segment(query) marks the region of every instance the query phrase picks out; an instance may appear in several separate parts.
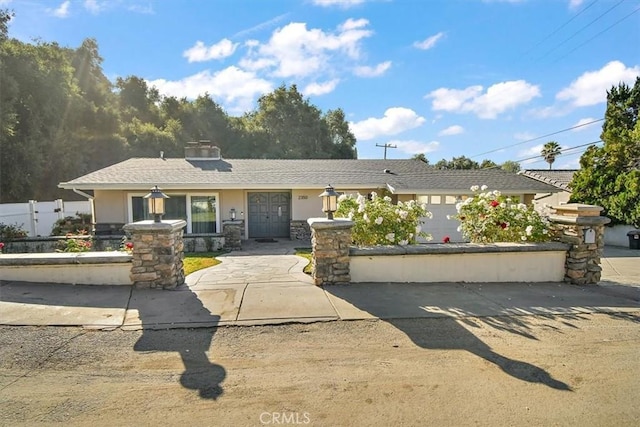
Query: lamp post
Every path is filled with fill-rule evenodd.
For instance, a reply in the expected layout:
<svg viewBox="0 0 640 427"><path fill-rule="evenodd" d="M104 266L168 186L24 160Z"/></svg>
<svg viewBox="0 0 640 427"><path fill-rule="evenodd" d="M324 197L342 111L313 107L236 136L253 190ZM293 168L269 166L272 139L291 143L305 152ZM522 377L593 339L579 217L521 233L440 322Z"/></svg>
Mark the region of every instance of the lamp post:
<svg viewBox="0 0 640 427"><path fill-rule="evenodd" d="M154 218L154 222L161 223L161 219L165 212L164 199L170 198L160 190L157 185L152 188L150 193L144 196L148 201L149 212Z"/></svg>
<svg viewBox="0 0 640 427"><path fill-rule="evenodd" d="M338 193L336 193L331 185L328 185L323 193L318 196L322 198L322 211L327 214L327 219L334 220L333 214L337 209L337 205Z"/></svg>

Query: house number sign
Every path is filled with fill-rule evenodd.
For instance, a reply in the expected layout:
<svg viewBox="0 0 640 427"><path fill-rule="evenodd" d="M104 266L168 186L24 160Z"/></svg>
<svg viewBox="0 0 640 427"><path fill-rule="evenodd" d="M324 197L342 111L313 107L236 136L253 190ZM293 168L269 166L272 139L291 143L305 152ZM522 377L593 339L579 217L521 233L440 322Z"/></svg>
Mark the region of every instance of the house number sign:
<svg viewBox="0 0 640 427"><path fill-rule="evenodd" d="M298 200L306 200L308 199L308 195L299 195L298 198Z"/></svg>

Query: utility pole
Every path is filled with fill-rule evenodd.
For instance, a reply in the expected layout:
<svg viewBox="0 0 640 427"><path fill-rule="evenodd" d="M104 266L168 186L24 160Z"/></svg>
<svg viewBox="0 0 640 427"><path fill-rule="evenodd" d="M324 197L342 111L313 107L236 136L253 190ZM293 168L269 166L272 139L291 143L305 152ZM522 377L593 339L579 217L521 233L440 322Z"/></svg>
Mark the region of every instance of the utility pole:
<svg viewBox="0 0 640 427"><path fill-rule="evenodd" d="M378 147L384 147L384 158L386 161L387 155L387 148L397 148L397 145L393 145L388 143L386 143L382 145L378 144L375 145Z"/></svg>

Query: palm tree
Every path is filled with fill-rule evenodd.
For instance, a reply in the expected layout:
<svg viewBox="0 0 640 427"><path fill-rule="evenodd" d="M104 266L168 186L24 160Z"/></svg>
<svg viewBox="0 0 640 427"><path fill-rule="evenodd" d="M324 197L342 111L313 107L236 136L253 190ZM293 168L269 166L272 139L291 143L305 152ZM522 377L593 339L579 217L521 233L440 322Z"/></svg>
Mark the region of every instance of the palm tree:
<svg viewBox="0 0 640 427"><path fill-rule="evenodd" d="M561 147L557 142L553 141L548 141L550 142L545 143L541 152L541 156L543 157L545 161L549 163L549 170L552 166L557 156L561 154Z"/></svg>

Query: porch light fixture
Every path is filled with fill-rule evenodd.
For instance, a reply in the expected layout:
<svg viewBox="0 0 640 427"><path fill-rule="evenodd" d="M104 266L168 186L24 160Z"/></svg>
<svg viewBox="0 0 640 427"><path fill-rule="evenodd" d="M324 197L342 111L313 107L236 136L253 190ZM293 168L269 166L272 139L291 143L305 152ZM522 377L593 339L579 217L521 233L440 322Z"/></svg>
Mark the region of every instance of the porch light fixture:
<svg viewBox="0 0 640 427"><path fill-rule="evenodd" d="M236 218L236 212L235 208L231 208L230 211L229 210L231 220L235 220Z"/></svg>
<svg viewBox="0 0 640 427"><path fill-rule="evenodd" d="M154 218L154 222L161 223L161 219L165 212L164 199L170 198L160 190L157 185L152 188L150 193L144 196L148 201L149 212Z"/></svg>
<svg viewBox="0 0 640 427"><path fill-rule="evenodd" d="M335 192L333 187L330 185L328 185L323 193L318 196L322 198L322 211L327 214L327 219L334 220L333 214L337 209L337 200L339 195Z"/></svg>

